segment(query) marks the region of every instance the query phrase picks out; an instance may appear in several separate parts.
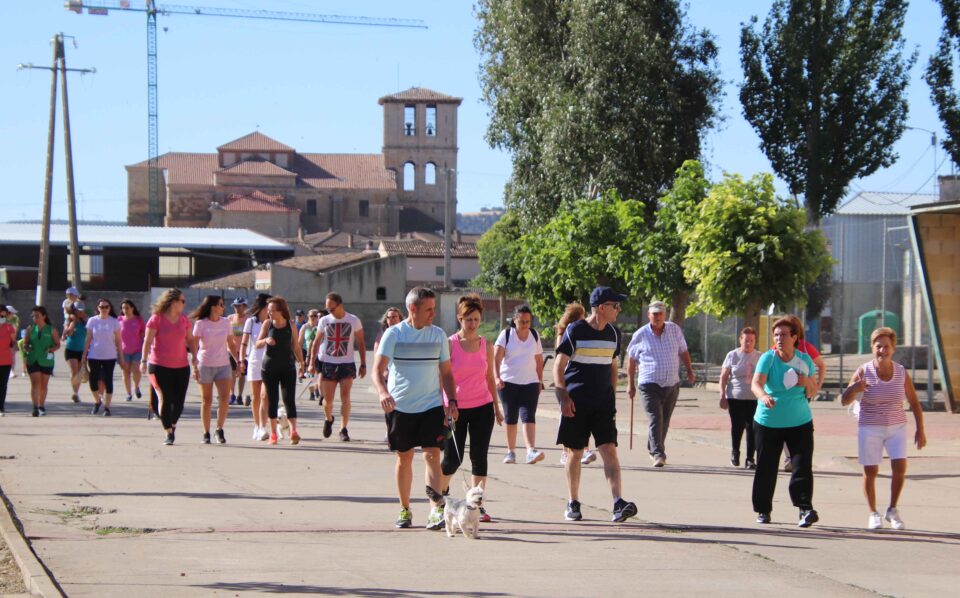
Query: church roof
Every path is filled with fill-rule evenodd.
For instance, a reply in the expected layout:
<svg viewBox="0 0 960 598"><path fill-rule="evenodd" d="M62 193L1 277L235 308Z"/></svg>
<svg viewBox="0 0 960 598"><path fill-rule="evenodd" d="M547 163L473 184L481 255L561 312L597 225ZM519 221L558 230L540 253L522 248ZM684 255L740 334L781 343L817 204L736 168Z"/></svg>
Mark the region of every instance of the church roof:
<svg viewBox="0 0 960 598"><path fill-rule="evenodd" d="M445 103L455 103L459 105L463 99L448 95L427 88L419 87L413 87L406 90L393 94L381 97L378 101L381 105L387 102L426 101Z"/></svg>
<svg viewBox="0 0 960 598"><path fill-rule="evenodd" d="M281 167L267 160L260 158L250 158L246 160L218 170L219 173L246 175L269 176L296 176L296 173Z"/></svg>
<svg viewBox="0 0 960 598"><path fill-rule="evenodd" d="M283 196L277 195L270 195L255 189L252 193L244 194L232 194L228 195L222 208L228 211L251 212L291 212L298 211L285 205Z"/></svg>
<svg viewBox="0 0 960 598"><path fill-rule="evenodd" d="M294 149L259 132L258 130L225 144L217 148L218 152L229 151L255 152L259 151L266 152L293 152Z"/></svg>

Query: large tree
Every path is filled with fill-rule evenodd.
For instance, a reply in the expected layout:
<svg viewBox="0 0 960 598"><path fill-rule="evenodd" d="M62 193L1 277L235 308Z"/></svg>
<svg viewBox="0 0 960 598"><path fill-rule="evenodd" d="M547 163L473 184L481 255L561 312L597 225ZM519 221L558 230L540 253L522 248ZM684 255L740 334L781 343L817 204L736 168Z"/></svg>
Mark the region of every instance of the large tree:
<svg viewBox="0 0 960 598"><path fill-rule="evenodd" d="M506 205L520 210L525 222L540 224L549 220L563 201L597 197L611 188L622 196L646 200L648 216L653 214L656 197L668 187L682 161L700 156L702 135L716 123L721 88L714 40L707 31L696 31L684 23L685 14L677 0L478 0L476 11L480 23L474 41L482 56L481 83L491 119L486 138L491 145L511 152L514 170L506 192Z"/></svg>
<svg viewBox="0 0 960 598"><path fill-rule="evenodd" d="M938 110L947 137L941 142L954 164L960 164L960 100L954 86L954 58L960 47L960 0L939 0L944 21L937 51L930 59L925 75L925 79L931 88L931 97Z"/></svg>
<svg viewBox="0 0 960 598"><path fill-rule="evenodd" d="M761 31L757 31L757 16L741 28L740 54L745 80L739 93L744 115L759 134L763 150L777 174L787 182L792 195L804 198L808 223L818 225L820 218L833 212L853 179L869 175L897 160L891 147L904 131L908 107L904 94L916 53L905 57L902 30L907 0L775 0Z"/></svg>
<svg viewBox="0 0 960 598"><path fill-rule="evenodd" d="M514 212L508 211L477 241L477 250L480 273L471 283L484 290L498 295L500 299L500 314L501 328L506 327L506 299L508 295L523 295L525 288L521 267L521 228Z"/></svg>

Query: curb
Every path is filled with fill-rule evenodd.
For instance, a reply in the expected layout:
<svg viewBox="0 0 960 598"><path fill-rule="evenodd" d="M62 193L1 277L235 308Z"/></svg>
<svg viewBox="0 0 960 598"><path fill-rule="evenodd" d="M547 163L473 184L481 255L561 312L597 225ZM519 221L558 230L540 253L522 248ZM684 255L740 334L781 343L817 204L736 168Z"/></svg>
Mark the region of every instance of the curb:
<svg viewBox="0 0 960 598"><path fill-rule="evenodd" d="M46 568L39 559L22 533L22 528L14 513L13 506L0 488L0 496L4 508L0 509L0 532L21 572L27 591L34 595L38 595L47 598L65 596Z"/></svg>

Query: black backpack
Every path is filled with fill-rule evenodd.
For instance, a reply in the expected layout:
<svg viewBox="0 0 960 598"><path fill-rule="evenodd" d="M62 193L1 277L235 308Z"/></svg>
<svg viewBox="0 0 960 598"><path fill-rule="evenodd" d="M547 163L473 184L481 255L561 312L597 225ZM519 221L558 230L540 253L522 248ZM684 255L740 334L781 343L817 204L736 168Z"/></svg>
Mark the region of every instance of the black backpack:
<svg viewBox="0 0 960 598"><path fill-rule="evenodd" d="M510 336L513 326L509 326L506 330L505 341L504 345L508 345ZM535 340L539 342L539 335L535 328L531 327L530 330Z"/></svg>

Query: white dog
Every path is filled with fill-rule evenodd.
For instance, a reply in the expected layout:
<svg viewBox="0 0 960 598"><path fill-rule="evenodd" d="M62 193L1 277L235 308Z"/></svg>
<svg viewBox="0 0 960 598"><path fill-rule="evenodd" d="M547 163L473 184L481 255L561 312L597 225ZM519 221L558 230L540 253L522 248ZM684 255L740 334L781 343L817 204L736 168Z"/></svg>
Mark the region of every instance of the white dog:
<svg viewBox="0 0 960 598"><path fill-rule="evenodd" d="M444 513L447 537L453 538L458 528L466 538L476 539L478 535L480 512L483 496L483 487L477 486L467 490L465 499L458 499L447 497Z"/></svg>

